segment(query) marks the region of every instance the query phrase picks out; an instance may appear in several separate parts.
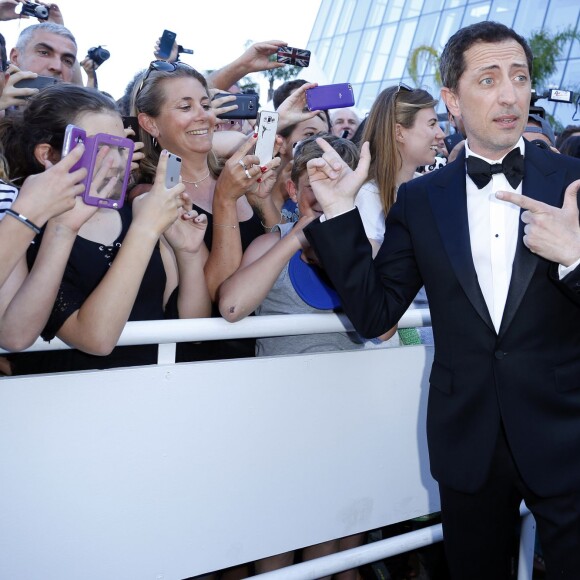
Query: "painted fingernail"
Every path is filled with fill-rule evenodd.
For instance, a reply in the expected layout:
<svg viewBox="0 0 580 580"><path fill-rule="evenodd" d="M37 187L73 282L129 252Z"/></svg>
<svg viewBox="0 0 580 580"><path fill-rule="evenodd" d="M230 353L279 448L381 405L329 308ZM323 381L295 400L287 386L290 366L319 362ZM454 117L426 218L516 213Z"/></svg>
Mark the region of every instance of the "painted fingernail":
<svg viewBox="0 0 580 580"><path fill-rule="evenodd" d="M261 177L260 179L259 177L257 180L257 183L261 183L262 181Z"/></svg>
<svg viewBox="0 0 580 580"><path fill-rule="evenodd" d="M265 166L263 166L260 168L262 173L264 173L269 169Z"/></svg>
<svg viewBox="0 0 580 580"><path fill-rule="evenodd" d="M254 133L253 136L254 139L257 139L258 135L258 133Z"/></svg>

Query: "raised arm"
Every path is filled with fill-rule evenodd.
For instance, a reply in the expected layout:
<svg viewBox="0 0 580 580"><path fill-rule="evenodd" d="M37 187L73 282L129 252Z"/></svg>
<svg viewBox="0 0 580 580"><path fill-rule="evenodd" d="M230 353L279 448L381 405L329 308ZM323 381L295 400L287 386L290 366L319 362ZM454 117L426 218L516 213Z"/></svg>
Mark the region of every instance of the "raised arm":
<svg viewBox="0 0 580 580"><path fill-rule="evenodd" d="M220 288L219 308L222 316L230 322L236 322L251 314L264 300L272 288L280 273L293 255L301 248L301 240L299 233L304 225L312 219L304 219L292 229L291 233L281 239L279 233L271 233L265 234L253 241L244 254L239 270L224 282Z"/></svg>
<svg viewBox="0 0 580 580"><path fill-rule="evenodd" d="M288 45L286 42L278 40L271 40L252 44L240 57L218 70L211 73L207 78L208 84L219 89L226 90L246 75L250 73L282 67L284 64L270 60L270 57L275 54L278 48Z"/></svg>
<svg viewBox="0 0 580 580"><path fill-rule="evenodd" d="M71 346L91 354L108 355L115 346L132 309L145 272L153 251L161 235L178 217L180 208L184 203L182 196L184 189L183 183L167 190L164 185L167 160L167 154L164 150L160 158L155 181L150 192L139 197L133 203L134 217L116 257L100 283L91 293L78 310L72 313L57 332L57 336Z"/></svg>

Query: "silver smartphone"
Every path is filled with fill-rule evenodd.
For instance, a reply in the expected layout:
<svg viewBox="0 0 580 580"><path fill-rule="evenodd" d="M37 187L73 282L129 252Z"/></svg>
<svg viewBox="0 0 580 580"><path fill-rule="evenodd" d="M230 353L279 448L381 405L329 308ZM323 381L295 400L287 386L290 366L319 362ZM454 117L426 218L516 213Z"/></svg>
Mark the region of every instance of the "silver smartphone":
<svg viewBox="0 0 580 580"><path fill-rule="evenodd" d="M181 167L182 161L180 157L168 151L168 156L166 173L165 178L165 187L168 189L172 188L180 182L180 177Z"/></svg>
<svg viewBox="0 0 580 580"><path fill-rule="evenodd" d="M277 112L273 111L261 111L257 130L258 134L254 154L259 157L261 167L272 160L277 131L278 119L279 116Z"/></svg>

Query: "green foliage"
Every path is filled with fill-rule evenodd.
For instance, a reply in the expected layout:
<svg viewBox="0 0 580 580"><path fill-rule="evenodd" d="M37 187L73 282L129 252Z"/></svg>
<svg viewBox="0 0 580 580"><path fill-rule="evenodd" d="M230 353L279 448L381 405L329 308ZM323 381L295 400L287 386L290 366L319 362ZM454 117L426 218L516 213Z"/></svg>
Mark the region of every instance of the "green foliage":
<svg viewBox="0 0 580 580"><path fill-rule="evenodd" d="M419 63L423 58L427 59L427 66L435 68L434 77L436 83L440 88L441 84L441 78L439 70L439 64L440 56L437 50L432 46L426 45L422 45L417 47L411 52L407 66L408 72L415 86L419 86L419 72L418 74Z"/></svg>
<svg viewBox="0 0 580 580"><path fill-rule="evenodd" d="M557 70L557 60L561 58L564 47L568 41L580 40L580 33L576 32L573 28L570 27L562 31L553 34L545 30L541 30L533 32L528 39L534 58L533 62L532 81L532 86L540 92L546 88L545 86Z"/></svg>

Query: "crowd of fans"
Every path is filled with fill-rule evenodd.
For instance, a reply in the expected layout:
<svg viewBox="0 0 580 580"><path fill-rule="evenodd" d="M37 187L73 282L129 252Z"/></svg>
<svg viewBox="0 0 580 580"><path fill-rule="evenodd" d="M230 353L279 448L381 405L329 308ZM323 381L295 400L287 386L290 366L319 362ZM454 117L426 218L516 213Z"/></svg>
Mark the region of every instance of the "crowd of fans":
<svg viewBox="0 0 580 580"><path fill-rule="evenodd" d="M280 114L273 160L262 166L252 151L256 140L253 123L221 120L216 116L235 110L236 83L247 74L282 66L270 58L284 41L256 42L234 61L206 76L178 60L177 44L168 59L142 63L118 100L96 88L96 63L89 58L78 62L76 41L56 4L50 4L49 20L23 29L15 46L8 51L1 34L0 115L0 347L15 352L1 361L1 372L10 375L108 368L155 363L157 346L116 347L126 321L221 316L232 323L249 315L322 313L340 310L340 301L301 231L322 213L309 183L308 162L324 154L315 139L321 135L353 169L357 165L361 143L369 142L371 158L369 176L355 200L374 254L385 238L385 217L394 202L400 185L453 160L464 144L463 140L448 152L435 109L438 100L426 91L400 84L381 91L364 121L353 108L310 112L306 107L305 91L317 85L303 80L287 81L276 89L271 107ZM188 361L385 347L433 342L427 329L392 329L381 337L362 337L352 332L184 344L179 345L177 361ZM119 211L83 204L81 197L86 169L75 169L83 150L81 145L62 157L65 129L70 123L83 129L88 136L100 133L136 139L128 203ZM557 138L547 120L533 113L523 136L541 147L549 147L567 155L580 157L580 126L569 126ZM73 348L67 351L20 354L40 336L48 341L57 336ZM181 182L168 189L165 183L168 151L182 158ZM57 83L42 89L16 87L19 82L40 75L57 79ZM256 565L263 572L293 561L289 554ZM0 20L14 18L16 1L0 1ZM312 550L312 557L338 549L338 542ZM461 134L461 119L449 117L449 128ZM138 118L137 134L124 122L125 116ZM428 306L423 290L416 299L416 306ZM361 538L349 539L354 546Z"/></svg>

